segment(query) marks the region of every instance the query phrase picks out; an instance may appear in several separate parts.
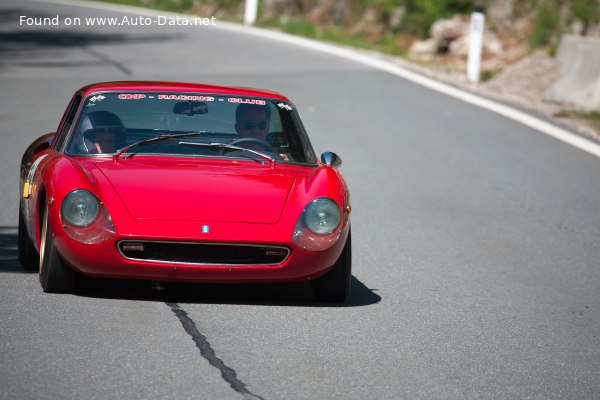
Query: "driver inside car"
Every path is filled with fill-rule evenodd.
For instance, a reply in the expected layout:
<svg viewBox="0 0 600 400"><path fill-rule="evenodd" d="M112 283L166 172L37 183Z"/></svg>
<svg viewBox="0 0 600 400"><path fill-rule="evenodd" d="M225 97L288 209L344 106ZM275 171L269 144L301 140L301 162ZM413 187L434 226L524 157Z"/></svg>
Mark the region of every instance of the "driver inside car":
<svg viewBox="0 0 600 400"><path fill-rule="evenodd" d="M117 138L121 133L122 131L120 127L104 127L87 130L84 134L84 138L89 141L93 147L95 153L101 154L106 153L115 153L117 149Z"/></svg>
<svg viewBox="0 0 600 400"><path fill-rule="evenodd" d="M270 123L270 108L266 106L250 104L240 104L236 110L236 120L235 129L240 139L249 138L257 139L261 141L266 142L269 131Z"/></svg>
<svg viewBox="0 0 600 400"><path fill-rule="evenodd" d="M81 138L79 146L81 152L89 154L101 154L114 153L120 148L124 147L125 143L125 130L120 118L111 112L103 111L89 112L84 118L81 127Z"/></svg>
<svg viewBox="0 0 600 400"><path fill-rule="evenodd" d="M237 142L244 147L255 151L275 153L271 144L268 140L270 125L271 109L267 105L241 104L236 108L236 121L235 128L239 138ZM278 158L289 162L289 157L285 153L278 154Z"/></svg>

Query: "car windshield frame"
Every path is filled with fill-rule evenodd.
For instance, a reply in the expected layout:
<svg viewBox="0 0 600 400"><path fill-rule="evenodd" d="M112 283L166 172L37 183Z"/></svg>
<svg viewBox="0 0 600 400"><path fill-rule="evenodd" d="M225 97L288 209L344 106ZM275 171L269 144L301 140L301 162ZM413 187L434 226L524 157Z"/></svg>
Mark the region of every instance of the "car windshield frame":
<svg viewBox="0 0 600 400"><path fill-rule="evenodd" d="M203 92L147 90L111 90L88 93L81 102L74 121L60 151L69 156L76 157L113 157L117 154L121 154L120 150L133 144L157 136L178 135L195 132L206 133L205 137L200 134L197 139L200 146L178 146L188 150L176 149L175 140L159 140L171 145L142 146L131 151L148 156L187 158L249 159L253 153L262 153L261 156L255 155L254 159L274 158L277 162L313 166L318 164L317 158L296 108L291 102L277 98L253 96L233 93L229 94ZM251 152L218 151L219 146L207 146L202 144L211 144L236 145L235 141L243 138L237 130L235 112L241 104L268 107L270 111L268 115L270 128L266 141L273 149L250 148ZM85 138L89 131L116 129L119 121L125 138L113 151L102 152L96 144L96 152ZM195 118L199 124L192 129L192 124L185 129L167 129L167 124L158 127L132 125L131 121L135 121L137 107L149 106L142 111L155 118L162 117L179 121L190 122ZM94 126L89 116L96 111L107 112L117 116L119 120L106 123L99 128ZM204 106L195 108L200 112L185 114L176 111L175 104L188 101L192 104L192 99L196 102L201 102ZM217 116L211 115L220 124L228 128L219 132L204 128L202 117L210 122L209 115L213 109L217 112ZM159 104L161 108L154 116L152 107ZM172 115L166 111L172 109Z"/></svg>

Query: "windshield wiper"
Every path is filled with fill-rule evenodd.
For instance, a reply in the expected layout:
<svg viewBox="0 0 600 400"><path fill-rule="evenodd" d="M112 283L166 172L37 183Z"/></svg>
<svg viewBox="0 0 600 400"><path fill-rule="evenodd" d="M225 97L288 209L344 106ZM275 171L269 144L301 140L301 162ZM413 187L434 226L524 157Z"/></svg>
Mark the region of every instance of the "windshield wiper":
<svg viewBox="0 0 600 400"><path fill-rule="evenodd" d="M116 160L125 152L134 147L145 144L150 143L157 142L170 139L177 138L187 137L200 135L207 133L202 131L203 132L196 132L168 135L170 134L156 136L146 139L138 141L126 146L121 149L114 155L114 159ZM133 152L130 157L134 154Z"/></svg>
<svg viewBox="0 0 600 400"><path fill-rule="evenodd" d="M208 143L186 142L181 142L177 143L180 145L195 146L209 148L213 148L233 150L239 151L246 152L256 155L272 163L275 163L275 158L257 151L242 147L232 145L223 143Z"/></svg>

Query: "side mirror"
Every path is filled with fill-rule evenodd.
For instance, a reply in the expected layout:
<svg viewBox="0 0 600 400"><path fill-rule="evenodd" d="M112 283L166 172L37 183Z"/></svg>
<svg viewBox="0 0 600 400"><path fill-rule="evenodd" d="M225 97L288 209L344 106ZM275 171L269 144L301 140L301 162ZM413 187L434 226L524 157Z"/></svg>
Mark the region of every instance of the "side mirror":
<svg viewBox="0 0 600 400"><path fill-rule="evenodd" d="M321 156L321 160L323 164L330 166L334 168L339 168L342 164L342 159L336 154L332 152L323 152Z"/></svg>

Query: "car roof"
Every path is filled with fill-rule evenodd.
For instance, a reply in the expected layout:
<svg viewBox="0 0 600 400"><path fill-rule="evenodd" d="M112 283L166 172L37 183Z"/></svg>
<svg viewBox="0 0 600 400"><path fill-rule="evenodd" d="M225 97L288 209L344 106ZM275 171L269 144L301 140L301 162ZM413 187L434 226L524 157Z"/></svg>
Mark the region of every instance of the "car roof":
<svg viewBox="0 0 600 400"><path fill-rule="evenodd" d="M286 97L278 93L261 89L243 87L210 85L198 83L175 82L163 81L116 81L112 82L104 82L91 84L83 87L78 91L85 97L93 93L112 91L151 92L173 92L198 93L220 95L238 95L252 97L260 97L275 98L288 101Z"/></svg>

